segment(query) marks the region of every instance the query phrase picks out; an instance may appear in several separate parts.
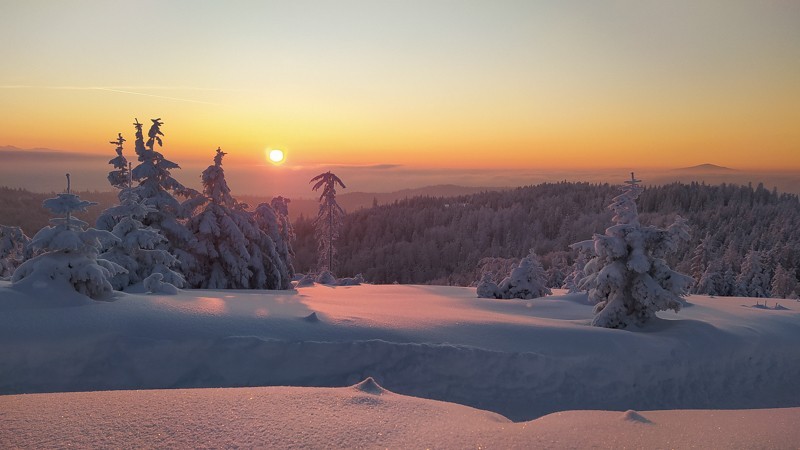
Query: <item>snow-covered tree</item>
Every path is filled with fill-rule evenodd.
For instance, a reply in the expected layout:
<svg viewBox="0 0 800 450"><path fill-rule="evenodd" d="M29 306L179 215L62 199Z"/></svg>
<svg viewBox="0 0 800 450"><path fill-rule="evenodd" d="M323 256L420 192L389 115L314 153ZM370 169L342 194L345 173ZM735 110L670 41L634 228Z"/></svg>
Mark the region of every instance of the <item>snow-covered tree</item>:
<svg viewBox="0 0 800 450"><path fill-rule="evenodd" d="M724 286L725 280L721 262L718 260L711 260L708 264L706 268L697 281L694 287L694 292L700 294L705 294L715 296L719 296L724 295Z"/></svg>
<svg viewBox="0 0 800 450"><path fill-rule="evenodd" d="M75 212L82 212L95 203L81 200L77 195L70 193L69 174L67 174L67 191L43 202L44 207L53 213L65 215L49 220L53 225L41 229L30 242L30 247L43 253L25 262L17 268L12 277L13 283L42 280L64 282L79 292L93 299L102 300L109 298L113 290L110 280L115 274L126 271L121 266L98 257L100 248L105 242L118 240L111 232L92 228L84 229L88 224L71 216Z"/></svg>
<svg viewBox="0 0 800 450"><path fill-rule="evenodd" d="M705 237L700 242L698 246L694 250L691 261L691 272L690 274L695 281L695 285L692 289L693 293L703 294L718 295L699 289L699 283L707 269L709 265L709 261L712 259L714 250L714 240L710 233L707 233Z"/></svg>
<svg viewBox="0 0 800 450"><path fill-rule="evenodd" d="M148 132L148 141L144 142L143 131L143 124L135 121L135 150L139 164L132 169L132 179L139 184L134 188L135 192L144 203L152 208L141 221L146 226L151 226L161 232L168 239L162 247L177 257L182 272L186 272L193 263L192 256L187 250L193 246L193 234L182 224L182 219L186 219L203 199L197 191L185 187L171 175L171 170L180 169L179 165L167 159L154 148L155 143L163 145L161 127L163 123L160 118L151 120L152 124ZM182 204L175 195L187 198Z"/></svg>
<svg viewBox="0 0 800 450"><path fill-rule="evenodd" d="M289 218L288 205L290 199L279 196L272 199L269 204L263 203L257 206L254 213L256 221L260 229L266 233L272 240L281 259L285 264L290 279L294 279L295 271L293 265L294 252L292 248L292 242L295 238L293 227Z"/></svg>
<svg viewBox="0 0 800 450"><path fill-rule="evenodd" d="M511 299L511 298L528 299L537 298L552 294L551 290L546 287L547 279L546 274L535 252L531 249L530 253L520 261L519 265L511 271L510 275L505 278L498 286L498 290L502 298Z"/></svg>
<svg viewBox="0 0 800 450"><path fill-rule="evenodd" d="M500 298L503 296L500 292L497 283L494 281L492 272L484 272L481 279L477 285L477 296L480 298Z"/></svg>
<svg viewBox="0 0 800 450"><path fill-rule="evenodd" d="M562 286L562 289L567 289L569 293L575 293L581 291L578 287L580 282L586 275L584 269L589 259L586 249L578 249L578 255L573 263L571 272L566 277Z"/></svg>
<svg viewBox="0 0 800 450"><path fill-rule="evenodd" d="M519 265L519 258L485 257L479 260L477 270L481 277L478 284L484 280L494 282L495 286L503 280L513 269Z"/></svg>
<svg viewBox="0 0 800 450"><path fill-rule="evenodd" d="M171 269L177 264L176 258L164 249L166 239L158 230L143 225L142 220L149 214L155 212L153 207L140 200L132 185L131 172L123 151L124 140L120 134L117 140L110 143L116 144L117 157L108 162L116 168L108 174L108 178L111 184L120 190L119 196L120 204L104 211L97 219L97 228L112 232L119 240L111 243L100 256L125 268L127 272L117 273L110 281L115 290L120 290L140 282L153 273L161 273L163 282L179 287L185 286L183 276Z"/></svg>
<svg viewBox="0 0 800 450"><path fill-rule="evenodd" d="M494 284L491 272L485 272L482 279L477 288L478 297L489 298L499 298L510 299L514 298L525 299L539 298L552 293L546 286L547 278L546 273L532 248L530 253L520 261L518 265L512 269L510 274L503 279L499 284Z"/></svg>
<svg viewBox="0 0 800 450"><path fill-rule="evenodd" d="M579 288L589 290L589 300L596 303L593 325L611 328L623 328L632 324L642 325L653 317L656 312L670 309L677 312L681 308L682 299L693 282L691 277L673 271L663 259L666 254L676 250L680 240L689 240L688 227L684 219L679 217L666 229L640 225L636 201L642 190L632 173L621 194L614 198L609 208L615 213L613 220L616 224L606 229L605 235L595 234L592 241L575 244L586 249L587 243L593 246L595 257L584 267L587 275L580 283Z"/></svg>
<svg viewBox="0 0 800 450"><path fill-rule="evenodd" d="M0 278L6 278L11 276L16 268L27 258L26 249L31 239L24 233L20 227L15 227L0 225Z"/></svg>
<svg viewBox="0 0 800 450"><path fill-rule="evenodd" d="M188 221L188 227L194 235L194 243L191 249L194 261L187 276L190 285L197 288L223 289L232 288L275 289L288 289L291 285L291 278L287 265L278 252L274 241L260 226L253 214L247 211L244 204L237 202L231 195L222 166L222 159L225 154L218 148L212 164L202 174L202 182L207 202L198 213ZM279 227L273 218L273 227Z"/></svg>
<svg viewBox="0 0 800 450"><path fill-rule="evenodd" d="M783 267L783 265L779 264L774 272L771 285L771 294L773 298L790 298L796 294L797 285L796 270L788 270Z"/></svg>
<svg viewBox="0 0 800 450"><path fill-rule="evenodd" d="M765 255L761 251L750 249L746 255L742 263L740 272L736 279L736 291L735 295L745 297L767 298L770 297L770 284L771 278L766 269L764 261Z"/></svg>
<svg viewBox="0 0 800 450"><path fill-rule="evenodd" d="M123 138L121 133L118 133L118 138L114 141L109 141L109 143L114 144L117 156L110 160L109 162L114 168L107 176L108 180L113 187L120 189L130 186L130 164L127 159L123 154L123 145L126 140Z"/></svg>
<svg viewBox="0 0 800 450"><path fill-rule="evenodd" d="M110 232L120 240L112 243L100 256L125 268L128 272L116 274L111 280L114 289L121 290L129 286L140 282L152 274L157 273L161 275L161 280L177 287L183 287L185 283L182 275L171 269L177 265L177 259L167 251L158 247L166 241L165 237L157 230L151 227L145 227L141 221L153 208L138 199L137 195L133 189L127 188L120 193L121 204L106 210L104 215L115 218L117 222Z"/></svg>
<svg viewBox="0 0 800 450"><path fill-rule="evenodd" d="M316 235L318 243L318 261L319 269L333 272L333 262L336 254L335 243L338 238L344 212L336 201L336 185L346 188L342 181L334 174L329 171L311 178L310 183L317 181L312 188L313 192L323 188L319 199L320 203L318 215L315 221Z"/></svg>

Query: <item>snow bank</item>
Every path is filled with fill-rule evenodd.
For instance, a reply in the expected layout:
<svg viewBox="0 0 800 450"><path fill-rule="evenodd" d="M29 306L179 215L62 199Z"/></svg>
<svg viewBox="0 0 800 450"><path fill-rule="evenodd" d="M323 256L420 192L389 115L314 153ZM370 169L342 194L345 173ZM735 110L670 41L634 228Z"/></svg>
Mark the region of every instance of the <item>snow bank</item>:
<svg viewBox="0 0 800 450"><path fill-rule="evenodd" d="M67 301L51 292L44 299L32 288L19 289L0 282L0 394L92 390L283 385L332 387L351 385L370 376L393 392L464 404L497 412L514 420L527 420L557 411L586 409L641 410L691 408L764 408L799 406L800 384L796 382L800 349L795 343L800 331L800 307L787 303L788 311L761 310L745 307L751 299L692 297L680 314L666 313L649 329L622 331L591 327L592 308L582 295L564 294L526 301L475 298L474 289L453 287L401 286L310 287L294 291L179 291L177 295L119 294L115 302Z"/></svg>
<svg viewBox="0 0 800 450"><path fill-rule="evenodd" d="M334 389L285 387L102 392L0 396L0 448L198 448L608 448L795 448L800 440L800 432L796 426L800 408L734 411L695 410L689 411L575 411L552 414L530 422L514 423L499 415L455 404L409 397L386 391L369 379L355 386Z"/></svg>

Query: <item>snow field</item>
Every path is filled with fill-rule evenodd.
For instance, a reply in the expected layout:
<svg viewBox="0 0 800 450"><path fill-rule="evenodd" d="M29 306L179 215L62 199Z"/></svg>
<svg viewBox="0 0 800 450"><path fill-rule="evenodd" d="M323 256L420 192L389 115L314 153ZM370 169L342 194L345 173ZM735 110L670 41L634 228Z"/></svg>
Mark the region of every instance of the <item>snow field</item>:
<svg viewBox="0 0 800 450"><path fill-rule="evenodd" d="M562 294L528 301L476 299L474 289L453 287L403 286L308 287L293 291L241 291L183 290L176 295L120 294L115 302L96 302L46 283L0 284L0 391L5 394L96 390L289 385L333 387L350 385L370 376L394 392L467 405L500 413L513 420L528 420L554 412L575 409L771 408L797 406L800 390L797 378L800 349L794 343L800 332L797 309L777 311L750 308L753 299L690 297L692 304L677 314L667 313L651 327L629 331L589 327L592 315L584 295ZM320 321L302 320L314 312Z"/></svg>
<svg viewBox="0 0 800 450"><path fill-rule="evenodd" d="M552 414L529 422L513 423L499 415L455 404L404 396L386 391L369 379L355 386L339 388L268 387L143 391L120 391L0 396L0 448L237 448L666 448L796 448L800 435L796 426L800 408L726 411L709 410L655 411L571 411Z"/></svg>

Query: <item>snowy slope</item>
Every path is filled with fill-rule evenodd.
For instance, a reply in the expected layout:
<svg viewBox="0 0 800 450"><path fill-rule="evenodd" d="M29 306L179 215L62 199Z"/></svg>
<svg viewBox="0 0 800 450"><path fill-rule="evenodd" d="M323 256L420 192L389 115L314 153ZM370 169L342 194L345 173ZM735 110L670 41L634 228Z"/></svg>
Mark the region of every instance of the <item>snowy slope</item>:
<svg viewBox="0 0 800 450"><path fill-rule="evenodd" d="M760 410L718 411L661 411L633 412L575 411L553 414L530 422L514 423L499 415L459 405L404 396L385 391L367 379L358 385L344 388L310 388L284 387L102 392L0 396L0 448L265 448L666 448L795 448L800 441L800 432L796 426L800 408Z"/></svg>
<svg viewBox="0 0 800 450"><path fill-rule="evenodd" d="M558 295L529 301L476 299L474 289L454 287L398 286L313 287L290 291L182 291L176 296L122 294L113 302L95 302L50 285L32 283L15 286L0 285L0 394L129 389L290 385L335 387L351 385L370 376L392 392L463 404L499 413L513 420L530 420L556 411L591 409L619 410L765 408L800 406L800 347L795 344L800 332L800 304L788 302L784 311L754 309L754 299L689 297L691 304L678 314L668 313L650 329L629 331L590 328L591 308L582 295ZM314 312L318 321L303 319Z"/></svg>

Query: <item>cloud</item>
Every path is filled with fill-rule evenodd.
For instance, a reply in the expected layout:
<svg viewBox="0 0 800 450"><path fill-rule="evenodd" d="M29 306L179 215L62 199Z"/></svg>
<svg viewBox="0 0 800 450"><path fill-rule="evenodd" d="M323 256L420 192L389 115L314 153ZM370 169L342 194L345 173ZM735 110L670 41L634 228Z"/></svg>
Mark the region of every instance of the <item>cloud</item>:
<svg viewBox="0 0 800 450"><path fill-rule="evenodd" d="M0 85L0 89L34 89L57 90L94 91L100 91L157 98L176 101L194 103L213 105L221 105L217 103L187 98L177 97L145 93L136 91L145 90L172 90L195 91L230 91L226 89L207 88L184 86L46 86L24 85Z"/></svg>
<svg viewBox="0 0 800 450"><path fill-rule="evenodd" d="M297 171L314 170L326 169L327 168L346 170L390 170L403 168L403 166L399 164L383 164L361 165L352 165L329 163L315 163L317 164L305 165L294 165L287 167L291 170Z"/></svg>

